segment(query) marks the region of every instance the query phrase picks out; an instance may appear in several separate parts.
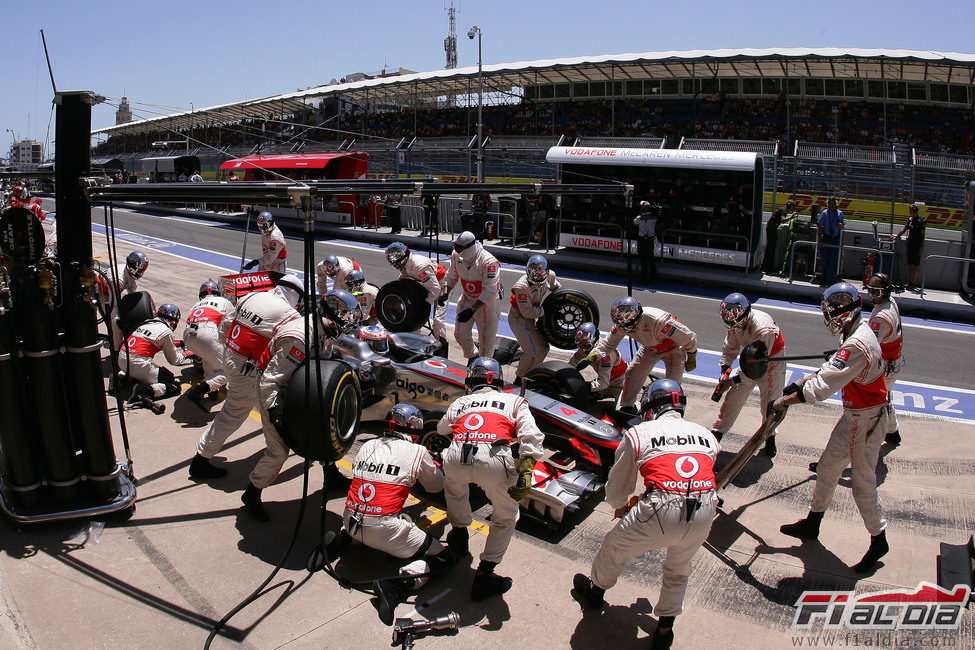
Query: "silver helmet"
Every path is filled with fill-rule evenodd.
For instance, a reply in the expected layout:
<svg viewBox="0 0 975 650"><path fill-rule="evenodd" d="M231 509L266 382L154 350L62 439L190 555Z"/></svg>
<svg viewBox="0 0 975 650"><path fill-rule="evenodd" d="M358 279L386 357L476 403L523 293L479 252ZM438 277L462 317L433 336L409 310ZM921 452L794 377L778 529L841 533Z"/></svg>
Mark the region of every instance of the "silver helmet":
<svg viewBox="0 0 975 650"><path fill-rule="evenodd" d="M862 305L859 292L850 283L841 282L833 285L824 291L821 307L826 327L834 335L838 335L850 324L856 321L860 316Z"/></svg>
<svg viewBox="0 0 975 650"><path fill-rule="evenodd" d="M735 330L739 331L743 330L747 322L750 312L750 304L747 298L740 293L735 292L725 297L720 307L720 315L722 320L729 330Z"/></svg>

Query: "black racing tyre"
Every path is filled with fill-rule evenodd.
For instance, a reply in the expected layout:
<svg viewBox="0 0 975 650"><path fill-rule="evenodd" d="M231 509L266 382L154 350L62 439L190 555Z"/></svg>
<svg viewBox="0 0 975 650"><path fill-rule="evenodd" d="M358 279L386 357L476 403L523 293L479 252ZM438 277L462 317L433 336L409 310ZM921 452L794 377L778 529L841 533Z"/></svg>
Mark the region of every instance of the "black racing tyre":
<svg viewBox="0 0 975 650"><path fill-rule="evenodd" d="M377 295L375 306L379 321L389 332L414 332L429 321L432 306L427 302L427 292L417 281L407 278L402 278L387 283L380 288Z"/></svg>
<svg viewBox="0 0 975 650"><path fill-rule="evenodd" d="M310 359L303 364L292 375L283 402L285 428L279 432L287 445L299 456L327 463L340 459L352 445L359 431L362 399L358 376L352 367L342 361ZM305 384L310 375L310 393L306 399ZM315 372L316 366L320 369L317 378Z"/></svg>
<svg viewBox="0 0 975 650"><path fill-rule="evenodd" d="M580 325L585 322L592 322L598 329L599 323L599 311L595 299L585 291L563 288L552 293L542 303L544 314L538 321L538 330L551 345L561 349L576 349L574 338Z"/></svg>
<svg viewBox="0 0 975 650"><path fill-rule="evenodd" d="M530 390L557 399L581 410L586 410L591 405L592 399L590 383L571 365L561 361L551 360L542 363L526 373L526 377L530 382Z"/></svg>
<svg viewBox="0 0 975 650"><path fill-rule="evenodd" d="M500 365L506 365L517 362L522 356L522 352L517 340L505 338L499 338L494 351L493 357Z"/></svg>
<svg viewBox="0 0 975 650"><path fill-rule="evenodd" d="M123 337L127 337L137 327L144 322L155 317L155 305L148 291L139 291L124 295L119 299L118 322Z"/></svg>
<svg viewBox="0 0 975 650"><path fill-rule="evenodd" d="M427 412L424 416L424 422L423 435L419 443L433 453L442 453L449 445L451 441L448 437L442 435L437 432L437 425L446 415L446 408L438 408Z"/></svg>

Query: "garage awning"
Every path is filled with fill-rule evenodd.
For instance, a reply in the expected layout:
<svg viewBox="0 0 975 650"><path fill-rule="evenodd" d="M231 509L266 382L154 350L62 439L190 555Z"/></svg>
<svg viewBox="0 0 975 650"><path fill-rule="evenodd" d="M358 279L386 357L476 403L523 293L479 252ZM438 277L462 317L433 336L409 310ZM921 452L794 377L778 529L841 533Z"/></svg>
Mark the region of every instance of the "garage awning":
<svg viewBox="0 0 975 650"><path fill-rule="evenodd" d="M295 154L273 155L253 155L226 161L220 165L220 170L237 169L323 169L334 159L349 157L355 157L359 154L343 153L327 153L323 154Z"/></svg>
<svg viewBox="0 0 975 650"><path fill-rule="evenodd" d="M177 161L183 160L183 166L188 166L195 170L200 168L199 159L195 156L166 156L164 157L151 157L141 159L141 166L143 171L148 172L176 172Z"/></svg>

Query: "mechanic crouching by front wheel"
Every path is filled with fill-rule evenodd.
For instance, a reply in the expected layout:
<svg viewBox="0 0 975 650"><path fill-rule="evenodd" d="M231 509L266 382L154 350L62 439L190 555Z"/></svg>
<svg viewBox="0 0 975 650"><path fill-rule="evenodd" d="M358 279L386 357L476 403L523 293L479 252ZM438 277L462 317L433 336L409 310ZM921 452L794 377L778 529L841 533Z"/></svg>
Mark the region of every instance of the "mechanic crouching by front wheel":
<svg viewBox="0 0 975 650"><path fill-rule="evenodd" d="M561 287L554 272L549 270L547 261L542 255L534 255L527 261L525 274L516 281L512 287L508 317L508 323L522 350L522 356L516 368L516 382L524 377L530 370L543 362L550 349L549 343L537 329L537 323L544 313L542 304L546 297Z"/></svg>
<svg viewBox="0 0 975 650"><path fill-rule="evenodd" d="M451 265L445 278L446 289L437 304L445 304L454 286L459 282L462 286L463 294L457 304L457 318L455 328L455 338L469 364L478 356L489 357L494 353L501 309L500 300L500 264L496 258L484 249L471 232L465 231L457 237L451 259ZM475 322L478 328L479 345L475 348L472 333Z"/></svg>
<svg viewBox="0 0 975 650"><path fill-rule="evenodd" d="M348 493L343 516L343 527L338 533L328 532L324 538L326 555L329 562L336 560L350 543L354 541L410 562L399 569L399 578L378 579L373 583L380 619L387 625L392 625L396 606L404 600L409 591L423 587L430 574L441 574L453 566L455 559L449 548L420 528L402 512L406 499L415 483L419 481L428 493L443 491L444 477L429 451L419 443L423 430L423 414L415 406L401 403L393 406L386 415L386 426L381 436L363 444L353 461L353 480Z"/></svg>
<svg viewBox="0 0 975 650"><path fill-rule="evenodd" d="M618 398L623 389L625 375L627 368L627 364L618 350L614 348L605 355L597 359L594 368L597 375L596 379L591 382L590 389L593 397L598 398L609 397ZM589 356L600 339L600 332L592 322L584 322L575 333L575 342L578 349L571 358L569 363L582 370L584 361L589 366Z"/></svg>
<svg viewBox="0 0 975 650"><path fill-rule="evenodd" d="M841 473L852 462L852 490L854 499L871 538L870 546L860 562L852 568L859 573L868 572L889 549L885 533L887 525L877 490L876 466L886 430L890 408L885 380L885 364L879 342L867 321L861 317L861 300L858 291L850 284L841 281L825 290L821 305L826 325L831 333L842 337L841 346L816 373L805 377L785 389L785 396L770 404L770 411L781 411L795 404L821 402L842 389L843 414L835 426L815 468L817 478L808 516L796 523L782 526L780 531L796 538L817 539L824 514L831 502Z"/></svg>
<svg viewBox="0 0 975 650"><path fill-rule="evenodd" d="M238 300L235 312L227 330L223 359L227 380L227 395L222 408L205 432L197 444L197 452L190 465L189 473L192 478L201 479L221 478L227 474L227 470L213 465L210 460L220 450L227 438L241 426L258 400L258 377L257 366L277 327L285 322L302 318L295 307L303 297L303 285L297 277L289 274L281 277L273 290L247 294Z"/></svg>
<svg viewBox="0 0 975 650"><path fill-rule="evenodd" d="M471 363L466 377L467 394L454 401L438 424L438 433L452 441L444 453L445 492L447 515L452 527L446 538L448 545L459 558L468 553L468 526L473 522L469 496L469 483L475 483L483 490L493 506L489 533L471 589L471 598L476 601L505 593L511 587L512 579L496 575L493 570L502 559L509 544L519 515L519 501L530 495L532 474L536 459L543 454L543 436L536 424L525 399L513 393L502 392L503 382L499 362L489 357L479 357ZM513 456L512 447L516 443L519 448L517 461Z"/></svg>
<svg viewBox="0 0 975 650"><path fill-rule="evenodd" d="M657 649L670 648L674 638L673 627L675 617L681 613L692 559L709 535L717 506L716 481L713 465L719 451L719 443L705 427L683 420L686 398L680 385L669 379L657 379L648 387L640 406L645 421L626 431L618 448L605 488L606 500L621 520L607 535L593 562L590 576L575 574L573 587L584 604L597 609L603 607L605 591L614 586L629 560L651 550L666 549L659 600L653 611L658 617L658 626L654 633L651 647ZM640 496L630 496L639 476L643 479L644 490Z"/></svg>
<svg viewBox="0 0 975 650"><path fill-rule="evenodd" d="M180 394L181 390L180 382L168 368L157 366L152 359L161 350L170 364L177 366L184 365L192 353L185 355L178 349L173 333L180 320L180 312L176 306L168 303L162 305L157 309L155 318L143 322L129 336L118 352L119 373L121 378L127 376L138 382L134 388L129 403L135 404L146 398L151 400L162 397L169 397Z"/></svg>
<svg viewBox="0 0 975 650"><path fill-rule="evenodd" d="M620 402L620 408L633 406L642 390L648 376L658 361L664 361L666 378L679 382L685 370L692 371L696 368L697 343L696 334L670 313L651 307L644 308L634 297L625 297L615 301L610 313L614 326L607 338L600 340L587 359L594 365L618 346L624 337L628 336L641 347L627 367Z"/></svg>
<svg viewBox="0 0 975 650"><path fill-rule="evenodd" d="M241 499L250 515L258 521L270 520L261 500L262 490L272 483L288 458L290 451L279 433L284 425L283 401L284 394L296 369L304 362L308 349L306 343L304 318L292 318L278 323L274 328L269 343L256 364L259 372L258 387L259 406L266 448L249 477L249 483ZM361 317L357 301L346 291L330 291L320 299L316 316L322 321L327 315L343 333L357 326ZM318 353L326 358L331 352L331 338L326 334L319 337ZM294 307L300 314L303 310L301 299ZM324 322L319 331L325 333Z"/></svg>
<svg viewBox="0 0 975 650"><path fill-rule="evenodd" d="M183 334L185 347L195 353L202 362L203 380L186 391L186 397L203 411L210 411L206 401L207 395L224 387L228 381L223 365L224 338L234 310L234 305L227 299L221 296L218 285L212 281L202 283L199 292L199 301L191 308Z"/></svg>

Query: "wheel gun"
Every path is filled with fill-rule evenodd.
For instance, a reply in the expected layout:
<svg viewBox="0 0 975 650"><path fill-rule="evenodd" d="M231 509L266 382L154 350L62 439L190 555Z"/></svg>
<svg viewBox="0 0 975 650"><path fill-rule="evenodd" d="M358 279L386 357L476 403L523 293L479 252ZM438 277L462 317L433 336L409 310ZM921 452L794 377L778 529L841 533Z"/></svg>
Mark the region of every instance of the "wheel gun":
<svg viewBox="0 0 975 650"><path fill-rule="evenodd" d="M457 612L451 612L447 615L430 620L422 620L418 621L410 618L396 618L393 630L392 641L393 646L400 645L405 650L413 648L414 642L417 637L435 630L457 629L461 620Z"/></svg>

